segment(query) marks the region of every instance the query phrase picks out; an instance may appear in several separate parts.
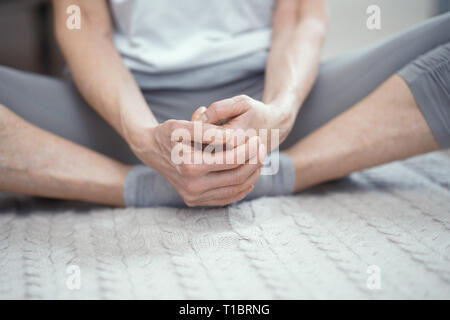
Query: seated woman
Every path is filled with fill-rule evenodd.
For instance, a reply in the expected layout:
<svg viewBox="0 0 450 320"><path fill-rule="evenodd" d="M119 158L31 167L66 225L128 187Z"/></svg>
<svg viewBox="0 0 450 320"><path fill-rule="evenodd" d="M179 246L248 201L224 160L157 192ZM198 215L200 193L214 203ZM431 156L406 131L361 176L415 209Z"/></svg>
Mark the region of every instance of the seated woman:
<svg viewBox="0 0 450 320"><path fill-rule="evenodd" d="M220 206L260 196L290 194L323 182L345 176L355 171L450 146L450 14L441 15L379 43L340 58L320 64L320 56L327 29L327 15L324 1L310 0L208 0L151 0L59 0L53 1L57 39L69 65L75 83L0 67L0 190L38 196L79 200L115 206ZM278 143L260 144L258 150L248 148L251 138L234 149L223 151L223 156L232 151L244 152L247 162L238 164L176 164L171 160L172 132L180 128L191 131L202 120L206 129L278 129L280 133L279 169L277 174L260 176L261 162L267 152L278 148ZM67 7L74 4L81 8L81 30L66 28ZM192 153L204 151L193 148Z"/></svg>

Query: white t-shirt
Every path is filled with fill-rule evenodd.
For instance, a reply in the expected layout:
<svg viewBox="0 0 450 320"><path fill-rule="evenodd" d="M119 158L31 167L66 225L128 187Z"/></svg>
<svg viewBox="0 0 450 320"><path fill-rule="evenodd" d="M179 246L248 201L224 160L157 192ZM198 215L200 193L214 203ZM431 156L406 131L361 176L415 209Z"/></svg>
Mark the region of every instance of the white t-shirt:
<svg viewBox="0 0 450 320"><path fill-rule="evenodd" d="M276 0L110 0L111 8L115 24L115 43L127 66L138 74L138 80L144 88L184 88L207 87L224 84L264 70L270 45L272 13Z"/></svg>

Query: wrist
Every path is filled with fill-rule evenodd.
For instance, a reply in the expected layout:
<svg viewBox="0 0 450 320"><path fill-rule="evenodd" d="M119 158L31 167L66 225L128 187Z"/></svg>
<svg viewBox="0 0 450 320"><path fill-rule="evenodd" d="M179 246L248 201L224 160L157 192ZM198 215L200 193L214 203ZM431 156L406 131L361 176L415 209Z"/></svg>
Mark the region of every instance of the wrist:
<svg viewBox="0 0 450 320"><path fill-rule="evenodd" d="M296 116L296 110L288 105L278 104L272 104L267 105L266 117L264 118L268 119L268 129L273 130L277 130L278 139L278 143L271 141L270 149L272 150L275 148L285 140L289 134L294 124ZM270 133L271 138L273 133Z"/></svg>
<svg viewBox="0 0 450 320"><path fill-rule="evenodd" d="M123 136L126 141L130 147L136 154L141 153L150 148L154 145L154 128L159 124L153 119L147 119L144 121L136 117L131 117L130 115L126 115L121 117L121 125Z"/></svg>
<svg viewBox="0 0 450 320"><path fill-rule="evenodd" d="M270 123L269 127L272 129L278 129L282 130L291 127L295 119L297 113L297 109L288 104L284 104L277 102L273 102L268 104L267 113L267 119L270 119Z"/></svg>
<svg viewBox="0 0 450 320"><path fill-rule="evenodd" d="M139 145L142 139L142 136L152 128L156 127L158 124L149 107L143 97L134 95L129 98L123 98L119 100L119 119L120 127L119 129L122 136L131 147Z"/></svg>

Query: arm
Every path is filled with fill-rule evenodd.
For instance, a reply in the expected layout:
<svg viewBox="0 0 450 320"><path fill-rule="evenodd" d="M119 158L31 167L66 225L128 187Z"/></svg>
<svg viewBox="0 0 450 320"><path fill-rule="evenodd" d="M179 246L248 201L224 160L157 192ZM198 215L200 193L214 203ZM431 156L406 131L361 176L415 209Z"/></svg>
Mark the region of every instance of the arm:
<svg viewBox="0 0 450 320"><path fill-rule="evenodd" d="M140 132L147 128L155 127L158 123L149 108L139 88L130 72L124 64L114 44L112 26L107 0L53 0L55 20L55 34L59 45L69 65L76 84L80 92L85 99L130 145L132 149L139 143ZM81 30L71 30L66 27L66 20L68 16L65 9L72 4L78 5L81 9Z"/></svg>
<svg viewBox="0 0 450 320"><path fill-rule="evenodd" d="M272 45L266 69L265 87L263 97L263 103L274 105L288 114L290 119L294 119L312 87L317 75L321 52L327 29L327 15L325 1L321 0L278 0L273 19L272 30Z"/></svg>
<svg viewBox="0 0 450 320"><path fill-rule="evenodd" d="M233 119L224 126L229 128L280 129L280 143L287 137L295 121L296 116L300 108L310 91L317 75L322 46L326 35L327 25L327 12L324 0L278 0L273 17L272 28L272 44L266 68L265 85L262 102L256 101L246 96L239 96L213 103L204 113L204 119L209 123L217 123L226 119ZM278 144L268 142L268 147L273 150Z"/></svg>

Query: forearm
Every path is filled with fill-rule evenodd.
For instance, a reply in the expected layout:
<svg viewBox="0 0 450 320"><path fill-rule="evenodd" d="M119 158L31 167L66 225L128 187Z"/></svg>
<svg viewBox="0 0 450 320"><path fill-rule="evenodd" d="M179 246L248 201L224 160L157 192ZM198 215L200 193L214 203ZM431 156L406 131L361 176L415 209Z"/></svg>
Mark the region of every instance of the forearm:
<svg viewBox="0 0 450 320"><path fill-rule="evenodd" d="M272 45L267 65L263 102L278 107L288 118L294 118L302 105L313 85L317 75L319 65L322 46L326 35L327 21L325 8L321 0L311 4L309 0L301 1L279 0L274 16L273 27Z"/></svg>
<svg viewBox="0 0 450 320"><path fill-rule="evenodd" d="M114 46L112 31L109 20L100 25L90 21L106 17L89 17L90 11L82 8L82 13L84 17L81 30L69 30L64 26L65 21L57 18L56 35L61 48L69 65L76 84L80 92L85 99L129 144L133 144L138 131L142 128L157 126L157 121L151 112L142 94L131 73L125 66L121 57ZM60 8L55 4L55 10L63 10L64 7Z"/></svg>
<svg viewBox="0 0 450 320"><path fill-rule="evenodd" d="M135 132L139 128L156 126L157 122L150 110L140 90L130 72L124 65L121 58L109 42L105 39L91 39L87 38L77 43L82 46L83 41L87 44L92 41L96 41L97 45L88 47L83 53L77 53L75 49L67 55L69 64L72 71L73 76L78 88L85 99L129 144L133 144Z"/></svg>

